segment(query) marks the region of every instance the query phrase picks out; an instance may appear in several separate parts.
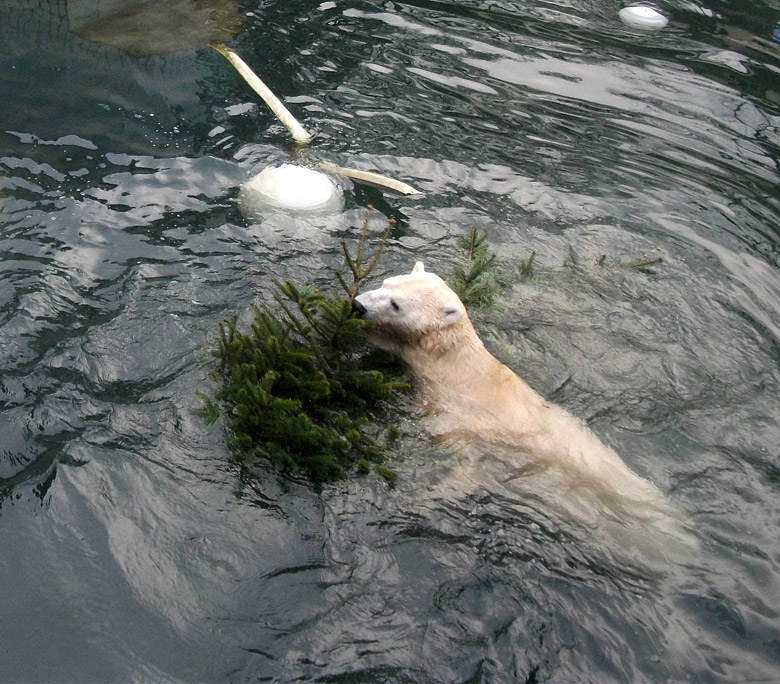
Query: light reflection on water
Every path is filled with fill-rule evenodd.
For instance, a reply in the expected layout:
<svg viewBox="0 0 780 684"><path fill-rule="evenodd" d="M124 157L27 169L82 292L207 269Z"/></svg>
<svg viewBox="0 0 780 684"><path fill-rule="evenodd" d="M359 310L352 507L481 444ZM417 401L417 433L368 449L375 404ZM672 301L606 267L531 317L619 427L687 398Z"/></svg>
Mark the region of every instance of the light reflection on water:
<svg viewBox="0 0 780 684"><path fill-rule="evenodd" d="M19 3L0 9L0 91L7 102L0 112L0 578L4 588L0 679L32 681L231 680L312 681L770 681L780 662L777 520L780 277L778 271L779 48L757 35L759 21L716 8L722 19L673 4L668 30L642 35L623 27L608 4L419 3L382 6L356 1L318 5L257 3L234 47L317 133L313 151L329 160L401 177L426 191L422 199L398 200L355 186L344 215L307 223L279 217L251 226L234 207L238 185L251 173L288 155L288 138L217 54L203 51L136 60L70 35L58 14ZM219 320L265 295L272 276L326 283L339 260L339 238L354 234L368 201L399 222L386 261L395 272L424 257L429 269L447 274L464 229L482 227L510 264L536 254L534 276L514 284L501 310L474 315L488 344L540 391L582 417L688 516L702 547L698 553L653 547L581 500L551 489L540 476L505 487L493 471L467 491L449 476L453 454L429 443L413 415L405 420L395 491L369 479L316 491L265 472L241 482L230 469L219 431L207 431L192 411L210 381L208 348ZM644 257L663 259L647 270L626 266ZM769 7L754 3L755 17L770 16Z"/></svg>

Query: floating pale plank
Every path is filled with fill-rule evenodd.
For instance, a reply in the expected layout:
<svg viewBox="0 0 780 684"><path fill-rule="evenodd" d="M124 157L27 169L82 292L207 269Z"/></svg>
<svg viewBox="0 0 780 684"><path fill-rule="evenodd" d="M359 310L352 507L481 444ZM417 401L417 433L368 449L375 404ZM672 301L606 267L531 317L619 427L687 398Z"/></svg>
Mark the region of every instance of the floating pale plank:
<svg viewBox="0 0 780 684"><path fill-rule="evenodd" d="M244 79L251 88L260 96L291 134L296 143L303 144L308 144L312 137L268 87L234 51L223 44L213 43L212 47L225 57Z"/></svg>

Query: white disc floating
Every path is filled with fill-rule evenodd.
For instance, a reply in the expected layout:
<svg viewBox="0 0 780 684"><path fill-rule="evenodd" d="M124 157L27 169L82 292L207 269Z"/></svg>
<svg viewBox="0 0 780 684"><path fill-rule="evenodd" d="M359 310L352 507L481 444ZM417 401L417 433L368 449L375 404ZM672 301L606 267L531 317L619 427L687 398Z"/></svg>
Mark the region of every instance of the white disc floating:
<svg viewBox="0 0 780 684"><path fill-rule="evenodd" d="M653 7L648 5L631 5L620 10L618 14L619 18L627 25L636 28L655 30L663 28L668 24L668 18L663 14Z"/></svg>
<svg viewBox="0 0 780 684"><path fill-rule="evenodd" d="M343 206L343 191L329 175L306 167L292 164L285 164L275 167L268 167L242 185L238 199L240 209L244 215L253 218L271 212L285 212L294 214L317 213L332 213L341 210Z"/></svg>

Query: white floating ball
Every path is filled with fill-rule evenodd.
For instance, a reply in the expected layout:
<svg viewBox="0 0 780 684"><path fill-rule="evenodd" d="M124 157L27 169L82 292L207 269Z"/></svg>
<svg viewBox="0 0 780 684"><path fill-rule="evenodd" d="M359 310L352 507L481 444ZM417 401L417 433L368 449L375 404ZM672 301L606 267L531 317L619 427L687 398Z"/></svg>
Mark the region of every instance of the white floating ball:
<svg viewBox="0 0 780 684"><path fill-rule="evenodd" d="M668 23L667 17L656 9L647 5L631 5L620 10L618 14L620 19L627 25L636 28L648 29L653 30L664 28Z"/></svg>
<svg viewBox="0 0 780 684"><path fill-rule="evenodd" d="M343 194L341 189L327 174L305 167L292 164L284 164L277 167L268 167L242 185L238 198L239 207L244 215L253 218L266 214L280 211L294 214L317 213L331 213L342 210L343 202Z"/></svg>

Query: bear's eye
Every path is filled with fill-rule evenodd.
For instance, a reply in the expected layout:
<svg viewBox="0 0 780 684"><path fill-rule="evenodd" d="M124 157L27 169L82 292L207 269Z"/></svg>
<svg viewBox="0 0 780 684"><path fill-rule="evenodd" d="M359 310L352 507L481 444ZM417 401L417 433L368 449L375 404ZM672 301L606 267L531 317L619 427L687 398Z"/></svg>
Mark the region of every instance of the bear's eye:
<svg viewBox="0 0 780 684"><path fill-rule="evenodd" d="M398 303L393 299L391 299L390 302L391 308L395 311L399 311L400 307Z"/></svg>

